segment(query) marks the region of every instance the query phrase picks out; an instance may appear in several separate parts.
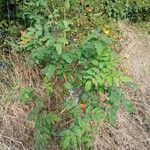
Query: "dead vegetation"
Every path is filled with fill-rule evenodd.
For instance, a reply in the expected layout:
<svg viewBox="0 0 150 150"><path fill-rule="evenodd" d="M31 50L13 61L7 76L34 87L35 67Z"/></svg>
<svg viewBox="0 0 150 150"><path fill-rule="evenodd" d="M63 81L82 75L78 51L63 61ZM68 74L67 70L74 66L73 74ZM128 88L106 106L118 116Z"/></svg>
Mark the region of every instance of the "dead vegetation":
<svg viewBox="0 0 150 150"><path fill-rule="evenodd" d="M117 125L115 128L105 123L102 127L99 127L99 133L96 137L95 145L95 149L112 150L150 150L150 92L149 88L150 82L150 78L149 76L150 72L149 67L150 69L150 41L148 36L141 37L132 26L128 24L120 23L120 28L122 31L123 36L125 40L121 41L122 47L121 55L126 57L124 65L128 67L128 72L132 75L134 80L138 85L139 89L135 90L130 89L125 87L123 88L126 94L127 98L131 99L135 104L137 110L135 114L129 115L121 109L118 113L117 120Z"/></svg>
<svg viewBox="0 0 150 150"><path fill-rule="evenodd" d="M28 85L33 85L33 81L37 84L39 84L40 80L39 75L36 70L31 69L31 68L26 65L23 58L15 53L11 53L4 57L12 63L10 64L12 64L9 69L5 70L1 70L1 103L0 107L1 105L0 111L1 109L0 116L1 114L0 123L0 141L1 145L0 149L13 150L19 150L32 149L33 147L33 125L27 121L27 115L30 109L26 106L21 105L17 100L19 89Z"/></svg>

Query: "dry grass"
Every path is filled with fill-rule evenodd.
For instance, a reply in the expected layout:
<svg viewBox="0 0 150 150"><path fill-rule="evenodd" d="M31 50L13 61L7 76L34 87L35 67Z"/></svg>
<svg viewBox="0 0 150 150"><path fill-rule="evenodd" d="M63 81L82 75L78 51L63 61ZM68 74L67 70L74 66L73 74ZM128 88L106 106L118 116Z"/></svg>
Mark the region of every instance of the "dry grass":
<svg viewBox="0 0 150 150"><path fill-rule="evenodd" d="M26 62L26 58L25 53L23 56L21 55L16 54L15 52L11 52L10 54L1 56L2 59L11 62L11 67L7 69L1 70L0 71L0 81L1 79L0 88L1 95L0 100L1 100L0 107L0 146L1 144L0 150L2 149L11 150L33 150L34 148L34 125L30 122L27 119L28 114L33 106L32 105L28 106L21 104L18 99L20 91L22 88L29 87L33 88L36 94L46 100L48 104L47 107L51 106L52 107L47 109L53 109L59 111L57 112L61 111L60 109L62 101L61 98L61 88L58 83L57 79L54 79L54 85L56 90L54 92L55 98L55 105L54 103L53 105L54 101L49 100L51 99L46 95L45 88L41 79L41 74L37 66L33 66L29 65ZM51 147L56 147L56 144L51 143Z"/></svg>
<svg viewBox="0 0 150 150"><path fill-rule="evenodd" d="M137 29L135 31L132 25L121 23L119 25L125 40L121 41L122 47L121 55L126 56L126 59L124 65L128 67L129 72L133 77L134 81L139 85L140 89L136 91L125 87L123 88L125 92L128 99L132 100L135 104L137 111L135 114L130 115L126 113L121 109L118 112L117 119L117 123L116 127L113 127L108 124L104 124L99 127L99 132L96 136L95 144L95 150L99 149L100 150L150 150L150 89L150 69L149 71L150 65L150 39L148 36L144 37L138 34Z"/></svg>
<svg viewBox="0 0 150 150"><path fill-rule="evenodd" d="M6 149L15 150L19 150L32 149L33 145L33 129L32 124L27 121L27 118L28 108L25 107L20 104L15 102L16 103L9 103L5 104L3 115L3 118L1 124L1 131L0 135L1 137L0 142L8 148Z"/></svg>
<svg viewBox="0 0 150 150"><path fill-rule="evenodd" d="M30 108L26 106L21 104L17 101L19 93L19 90L23 88L28 86L33 87L34 85L35 89L41 89L41 78L39 74L39 71L35 65L34 69L29 66L25 61L25 57L15 54L17 53L12 53L1 57L6 59L10 61L12 65L9 69L4 70L0 70L1 78L1 82L0 87L1 91L0 118L0 141L1 145L0 150L2 149L11 150L32 150L34 145L33 138L33 124L27 121L27 115L29 112Z"/></svg>
<svg viewBox="0 0 150 150"><path fill-rule="evenodd" d="M117 123L116 127L113 127L108 124L103 124L103 125L99 127L99 134L97 134L96 139L94 144L95 146L95 150L144 150L149 150L150 148L150 122L149 117L150 111L150 107L149 103L150 95L143 94L139 91L134 92L127 90L128 94L128 96L133 97L135 101L134 101L136 105L137 111L135 114L130 115L126 113L121 109L118 112L117 119ZM145 102L142 103L143 99Z"/></svg>

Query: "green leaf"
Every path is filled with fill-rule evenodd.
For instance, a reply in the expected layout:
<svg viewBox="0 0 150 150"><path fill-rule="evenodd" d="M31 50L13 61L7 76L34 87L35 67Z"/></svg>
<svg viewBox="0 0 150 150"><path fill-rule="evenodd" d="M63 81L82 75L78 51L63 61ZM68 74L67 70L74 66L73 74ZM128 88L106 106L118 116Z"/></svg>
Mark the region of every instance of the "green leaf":
<svg viewBox="0 0 150 150"><path fill-rule="evenodd" d="M36 102L36 106L40 108L43 108L44 106L44 100L42 98L38 97L36 97L36 101L34 102Z"/></svg>
<svg viewBox="0 0 150 150"><path fill-rule="evenodd" d="M71 132L71 136L70 134L71 138L70 136L71 140L71 143L76 150L77 148L77 143L78 145L77 141L77 138L75 134L76 133Z"/></svg>
<svg viewBox="0 0 150 150"><path fill-rule="evenodd" d="M33 60L37 63L45 60L45 58L48 52L48 48L42 47L44 48L40 47L39 48L32 50L31 55Z"/></svg>
<svg viewBox="0 0 150 150"><path fill-rule="evenodd" d="M66 61L68 63L72 63L72 60L68 54L62 54L62 59Z"/></svg>
<svg viewBox="0 0 150 150"><path fill-rule="evenodd" d="M87 81L84 88L85 88L85 91L87 91L91 90L91 85L92 85L91 81Z"/></svg>
<svg viewBox="0 0 150 150"><path fill-rule="evenodd" d="M96 66L98 66L99 62L96 60L92 60L91 63Z"/></svg>
<svg viewBox="0 0 150 150"><path fill-rule="evenodd" d="M111 76L107 76L106 80L107 80L109 86L112 86L113 84L113 80Z"/></svg>
<svg viewBox="0 0 150 150"><path fill-rule="evenodd" d="M81 129L82 129L86 128L87 124L85 121L80 118L78 119L78 123Z"/></svg>
<svg viewBox="0 0 150 150"><path fill-rule="evenodd" d="M56 45L55 43L56 52L57 50L58 55L61 55L62 53L62 44L61 43L57 43Z"/></svg>
<svg viewBox="0 0 150 150"><path fill-rule="evenodd" d="M70 8L70 0L65 0L65 7L68 11Z"/></svg>
<svg viewBox="0 0 150 150"><path fill-rule="evenodd" d="M20 100L21 101L26 103L27 102L29 102L33 101L34 93L33 95L33 90L30 88L26 88L22 89L20 93L20 98L19 96Z"/></svg>
<svg viewBox="0 0 150 150"><path fill-rule="evenodd" d="M64 138L62 144L64 149L66 149L70 144L70 137L68 136Z"/></svg>
<svg viewBox="0 0 150 150"><path fill-rule="evenodd" d="M62 141L62 145L64 149L68 149L66 148L69 147L71 139L70 134L71 133L70 130L66 130L62 132L63 137Z"/></svg>
<svg viewBox="0 0 150 150"><path fill-rule="evenodd" d="M84 72L86 73L92 76L92 75L95 76L95 72L91 69L88 70Z"/></svg>
<svg viewBox="0 0 150 150"><path fill-rule="evenodd" d="M28 120L31 121L35 121L38 116L40 111L41 111L41 108L36 107L32 109L32 110L28 115Z"/></svg>
<svg viewBox="0 0 150 150"><path fill-rule="evenodd" d="M92 78L92 82L95 86L96 88L98 85L98 83L96 79L94 78Z"/></svg>
<svg viewBox="0 0 150 150"><path fill-rule="evenodd" d="M48 47L49 46L55 45L54 44L54 40L55 39L51 38L49 39L48 39L45 45Z"/></svg>
<svg viewBox="0 0 150 150"><path fill-rule="evenodd" d="M80 137L81 139L82 133L83 131L78 127L80 126L75 126L73 130L73 131L79 139Z"/></svg>
<svg viewBox="0 0 150 150"><path fill-rule="evenodd" d="M65 88L69 90L71 90L73 87L70 82L66 82L64 85Z"/></svg>
<svg viewBox="0 0 150 150"><path fill-rule="evenodd" d="M89 105L86 110L86 113L91 113L92 109L91 105L90 107Z"/></svg>
<svg viewBox="0 0 150 150"><path fill-rule="evenodd" d="M130 113L134 112L135 110L133 103L130 101L124 100L122 103L126 111Z"/></svg>
<svg viewBox="0 0 150 150"><path fill-rule="evenodd" d="M121 81L124 82L132 82L132 79L130 77L123 75L121 75L120 78Z"/></svg>
<svg viewBox="0 0 150 150"><path fill-rule="evenodd" d="M46 116L45 121L49 124L47 125L55 124L55 122L59 121L60 118L55 114L55 113L51 112Z"/></svg>
<svg viewBox="0 0 150 150"><path fill-rule="evenodd" d="M104 65L101 61L98 65L98 66L101 70L104 66Z"/></svg>
<svg viewBox="0 0 150 150"><path fill-rule="evenodd" d="M96 75L95 78L96 79L98 84L101 85L102 83L102 78L98 75Z"/></svg>
<svg viewBox="0 0 150 150"><path fill-rule="evenodd" d="M114 106L112 107L107 110L108 118L109 123L114 126L115 124L116 117L117 111L117 107Z"/></svg>
<svg viewBox="0 0 150 150"><path fill-rule="evenodd" d="M46 66L43 70L42 68L42 72L45 76L46 74L46 77L50 79L53 75L55 71L55 66L53 65L50 65Z"/></svg>
<svg viewBox="0 0 150 150"><path fill-rule="evenodd" d="M40 24L36 24L35 27L37 30L42 30L43 29L41 25Z"/></svg>
<svg viewBox="0 0 150 150"><path fill-rule="evenodd" d="M100 55L105 47L104 43L100 42L96 43L95 42L95 47L98 55Z"/></svg>
<svg viewBox="0 0 150 150"><path fill-rule="evenodd" d="M63 44L64 45L69 43L69 42L66 37L60 37L57 42Z"/></svg>

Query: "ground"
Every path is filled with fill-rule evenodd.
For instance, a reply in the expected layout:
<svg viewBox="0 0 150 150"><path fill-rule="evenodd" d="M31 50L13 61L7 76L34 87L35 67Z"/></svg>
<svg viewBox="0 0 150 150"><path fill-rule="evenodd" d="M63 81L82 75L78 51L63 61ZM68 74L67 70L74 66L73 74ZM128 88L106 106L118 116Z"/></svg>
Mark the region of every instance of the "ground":
<svg viewBox="0 0 150 150"><path fill-rule="evenodd" d="M133 77L134 81L138 86L138 90L132 90L129 88L123 87L124 90L128 99L131 99L135 104L137 110L135 114L129 115L120 109L117 116L117 126L114 128L107 124L105 124L100 128L100 134L96 135L96 140L94 144L95 146L95 150L99 149L104 150L150 150L150 89L150 36L140 33L137 28L129 24L123 23L119 23L119 26L122 32L123 38L120 42L122 46L120 54L125 58L124 65L128 70L128 73Z"/></svg>
<svg viewBox="0 0 150 150"><path fill-rule="evenodd" d="M128 72L133 78L138 87L139 88L134 90L126 87L122 87L126 94L127 98L133 101L136 107L137 111L130 115L126 113L121 109L118 111L117 118L117 122L115 128L106 123L98 127L96 132L94 146L94 150L141 150L149 150L150 148L150 86L150 36L145 34L141 34L141 31L140 31L132 25L125 23L119 23L119 28L121 29L123 37L120 41L122 47L120 53L124 58L123 64ZM33 139L31 139L33 133L33 129L32 124L28 124L27 117L28 108L16 102L12 103L4 100L6 96L8 100L7 94L10 92L5 90L5 86L1 82L1 88L0 92L1 92L0 116L0 150L33 150ZM0 70L1 75L0 79L5 82L2 78L2 70Z"/></svg>

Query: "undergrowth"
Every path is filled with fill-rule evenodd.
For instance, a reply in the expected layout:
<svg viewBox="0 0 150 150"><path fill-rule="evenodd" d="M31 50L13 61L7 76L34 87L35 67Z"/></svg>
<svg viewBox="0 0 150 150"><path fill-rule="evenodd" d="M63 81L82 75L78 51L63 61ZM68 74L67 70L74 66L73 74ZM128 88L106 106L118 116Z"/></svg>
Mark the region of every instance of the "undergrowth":
<svg viewBox="0 0 150 150"><path fill-rule="evenodd" d="M116 44L115 39L116 35L113 34L117 31L115 27L109 26L110 21L106 14L99 12L98 8L91 3L91 6L81 1L80 2L67 0L58 4L57 2L42 0L30 0L20 5L18 16L24 23L24 30L21 29L21 38L16 40L12 39L6 40L6 43L11 45L19 54L24 53L28 54L27 62L33 67L36 65L40 69L43 82L41 86L44 86L44 91L45 97L40 96L30 85L20 91L20 101L33 107L27 118L34 123L35 133L34 131L35 149L38 150L44 150L48 149L50 139L58 142L61 149L78 149L84 147L87 149L92 149L92 134L95 130L95 123L99 122L108 122L115 127L115 120L117 111L119 107L123 107L126 111L130 113L134 111L134 108L132 102L128 101L120 89L121 85L132 81L129 77L122 72L120 64L121 60L116 51L114 45ZM99 4L99 1L95 1L94 5Z"/></svg>

